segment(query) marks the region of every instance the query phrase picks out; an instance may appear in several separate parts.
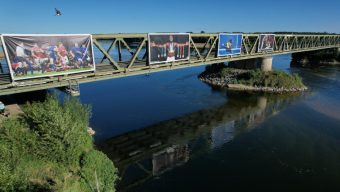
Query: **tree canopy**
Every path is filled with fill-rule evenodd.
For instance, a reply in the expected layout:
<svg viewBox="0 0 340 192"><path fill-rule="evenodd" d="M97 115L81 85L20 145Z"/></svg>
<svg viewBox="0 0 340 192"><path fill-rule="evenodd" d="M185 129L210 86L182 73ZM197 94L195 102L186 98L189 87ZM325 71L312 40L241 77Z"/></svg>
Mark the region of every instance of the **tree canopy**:
<svg viewBox="0 0 340 192"><path fill-rule="evenodd" d="M87 132L90 115L90 106L82 105L77 99L71 98L67 98L61 103L56 96L48 96L44 102L27 103L24 107L24 115L18 117L5 119L0 125L0 191L115 191L114 184L118 177L117 170L110 159L103 153L94 149L92 137Z"/></svg>

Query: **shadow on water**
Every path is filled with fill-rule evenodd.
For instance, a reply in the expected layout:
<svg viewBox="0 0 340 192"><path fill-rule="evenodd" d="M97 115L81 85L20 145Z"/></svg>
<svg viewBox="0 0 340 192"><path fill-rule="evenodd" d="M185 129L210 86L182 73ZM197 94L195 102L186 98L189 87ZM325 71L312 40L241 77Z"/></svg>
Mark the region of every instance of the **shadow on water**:
<svg viewBox="0 0 340 192"><path fill-rule="evenodd" d="M277 95L271 95L225 91L228 101L222 105L209 109L202 110L174 119L169 120L135 131L116 137L109 139L98 146L102 150L112 159L119 168L122 179L119 186L121 190L126 190L139 185L152 178L157 178L164 173L174 168L182 165L194 158L210 151L218 149L235 138L250 131L255 127L266 119L278 113L286 107L293 101L303 97L300 93Z"/></svg>

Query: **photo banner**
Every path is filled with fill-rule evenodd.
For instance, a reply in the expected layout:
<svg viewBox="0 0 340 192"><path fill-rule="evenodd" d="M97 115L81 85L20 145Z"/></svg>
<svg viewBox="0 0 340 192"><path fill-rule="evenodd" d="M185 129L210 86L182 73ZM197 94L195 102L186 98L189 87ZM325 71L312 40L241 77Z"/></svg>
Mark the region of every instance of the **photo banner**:
<svg viewBox="0 0 340 192"><path fill-rule="evenodd" d="M64 35L39 35L35 34L31 35L21 35L5 34L1 37L5 53L12 77L12 80L21 80L26 79L62 75L96 70L93 56L92 39L91 35L87 34L73 35L74 34Z"/></svg>
<svg viewBox="0 0 340 192"><path fill-rule="evenodd" d="M259 37L258 52L269 51L273 51L274 49L275 39L275 35L273 34L260 34Z"/></svg>
<svg viewBox="0 0 340 192"><path fill-rule="evenodd" d="M148 35L149 43L149 64L165 63L170 62L185 60L189 60L190 56L190 34L188 33L151 33Z"/></svg>
<svg viewBox="0 0 340 192"><path fill-rule="evenodd" d="M242 34L228 34L220 33L219 35L218 54L219 58L221 56L238 55L241 54L242 42Z"/></svg>

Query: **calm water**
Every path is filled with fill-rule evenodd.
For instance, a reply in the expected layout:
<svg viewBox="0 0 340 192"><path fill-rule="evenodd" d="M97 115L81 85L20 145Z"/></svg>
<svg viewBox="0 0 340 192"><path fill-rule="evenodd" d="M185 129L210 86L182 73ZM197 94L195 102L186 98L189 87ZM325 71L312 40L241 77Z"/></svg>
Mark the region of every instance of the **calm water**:
<svg viewBox="0 0 340 192"><path fill-rule="evenodd" d="M96 143L118 166L122 178L119 184L120 191L281 191L340 191L340 67L321 67L313 69L290 68L290 54L273 58L275 68L299 74L310 89L303 94L277 95L243 93L214 89L198 80L197 76L205 67L199 67L152 74L148 76L137 76L85 84L81 86L81 102L93 105L91 125L96 131Z"/></svg>

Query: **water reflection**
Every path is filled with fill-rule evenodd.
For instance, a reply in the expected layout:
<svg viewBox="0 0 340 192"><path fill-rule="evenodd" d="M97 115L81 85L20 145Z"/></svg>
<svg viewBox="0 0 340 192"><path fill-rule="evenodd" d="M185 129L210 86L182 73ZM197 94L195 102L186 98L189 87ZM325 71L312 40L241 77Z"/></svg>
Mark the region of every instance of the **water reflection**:
<svg viewBox="0 0 340 192"><path fill-rule="evenodd" d="M160 175L168 170L169 170L186 162L189 160L189 149L188 144L183 144L185 145L172 145L171 147L167 147L166 149L156 152L152 154L152 176L156 176Z"/></svg>
<svg viewBox="0 0 340 192"><path fill-rule="evenodd" d="M287 106L294 100L301 97L301 94L296 93L287 95L270 95L225 91L228 101L222 105L212 108L199 111L174 119L168 120L140 130L128 133L108 140L99 146L115 163L118 167L120 171L122 179L120 186L125 189L138 185L153 177L157 177L165 172L185 163L190 159L203 152L202 148L196 146L205 143L209 146L208 150L218 149L243 133L250 131L255 127L266 119L276 114Z"/></svg>

